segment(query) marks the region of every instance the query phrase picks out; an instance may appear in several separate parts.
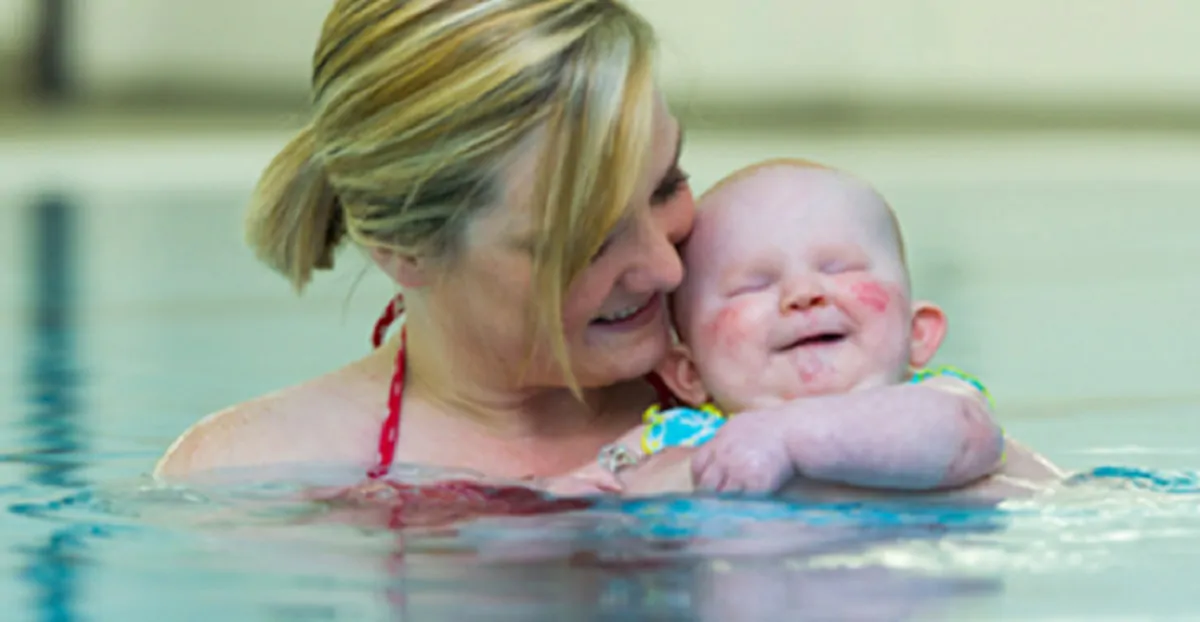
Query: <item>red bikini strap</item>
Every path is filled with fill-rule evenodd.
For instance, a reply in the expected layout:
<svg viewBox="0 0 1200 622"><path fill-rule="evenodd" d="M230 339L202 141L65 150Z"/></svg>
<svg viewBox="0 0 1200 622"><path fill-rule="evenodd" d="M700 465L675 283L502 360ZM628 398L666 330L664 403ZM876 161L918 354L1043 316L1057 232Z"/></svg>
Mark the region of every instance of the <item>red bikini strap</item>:
<svg viewBox="0 0 1200 622"><path fill-rule="evenodd" d="M373 479L380 478L388 472L394 461L400 425L402 400L406 374L406 361L407 329L406 325L401 327L400 344L395 357L394 370L387 403L387 415L381 427L378 443L378 453L376 465L368 472L368 476ZM404 310L403 295L398 295L390 301L375 326L372 336L372 345L377 348L382 344L389 327Z"/></svg>
<svg viewBox="0 0 1200 622"><path fill-rule="evenodd" d="M372 335L372 343L373 347L377 348L381 346L386 336L387 330L404 309L403 294L398 294L389 303L376 323Z"/></svg>
<svg viewBox="0 0 1200 622"><path fill-rule="evenodd" d="M404 388L406 371L406 359L405 355L407 336L406 327L402 326L400 336L401 342L395 358L395 369L389 393L387 405L387 416L382 425L378 445L378 456L377 465L367 474L372 478L379 478L387 473L394 461L400 425L402 398Z"/></svg>

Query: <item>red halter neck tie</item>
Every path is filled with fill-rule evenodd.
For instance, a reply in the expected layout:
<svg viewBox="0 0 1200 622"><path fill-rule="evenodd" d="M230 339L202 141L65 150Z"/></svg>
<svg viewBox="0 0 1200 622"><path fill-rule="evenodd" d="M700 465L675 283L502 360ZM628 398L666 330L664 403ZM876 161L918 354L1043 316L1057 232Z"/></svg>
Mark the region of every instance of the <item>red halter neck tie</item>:
<svg viewBox="0 0 1200 622"><path fill-rule="evenodd" d="M378 443L378 453L376 465L368 471L368 476L374 480L387 474L394 461L398 438L404 385L406 372L406 347L407 335L406 326L401 326L401 342L395 358L394 371L390 386L387 404L388 413L383 423ZM374 348L380 347L385 339L388 328L403 312L404 306L402 295L397 295L389 303L376 323L372 335L372 344Z"/></svg>

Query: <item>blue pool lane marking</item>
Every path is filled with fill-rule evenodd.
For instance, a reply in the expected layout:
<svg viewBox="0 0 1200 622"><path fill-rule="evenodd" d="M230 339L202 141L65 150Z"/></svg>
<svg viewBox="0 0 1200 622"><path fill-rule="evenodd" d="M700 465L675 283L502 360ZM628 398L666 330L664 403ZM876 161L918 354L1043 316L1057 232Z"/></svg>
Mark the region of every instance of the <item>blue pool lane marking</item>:
<svg viewBox="0 0 1200 622"><path fill-rule="evenodd" d="M78 206L62 195L50 194L37 197L27 212L31 246L27 319L29 340L25 383L27 399L23 429L30 431L23 444L30 455L21 461L26 465L29 484L71 491L67 498L72 500L87 483L78 473L82 466L78 458L85 449L79 419L81 415L79 391L81 380L76 348L77 328ZM55 622L78 620L77 609L81 569L88 564L83 539L96 535L92 526L73 523L57 528L47 539L21 548L27 559L20 574L32 587L36 619ZM54 512L53 503L42 508L22 503L8 508L14 514L28 516Z"/></svg>

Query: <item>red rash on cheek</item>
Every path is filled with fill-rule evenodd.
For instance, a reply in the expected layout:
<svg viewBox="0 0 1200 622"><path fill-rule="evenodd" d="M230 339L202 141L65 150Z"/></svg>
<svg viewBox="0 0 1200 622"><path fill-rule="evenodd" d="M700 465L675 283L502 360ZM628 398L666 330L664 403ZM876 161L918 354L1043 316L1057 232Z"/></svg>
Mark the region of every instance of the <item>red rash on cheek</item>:
<svg viewBox="0 0 1200 622"><path fill-rule="evenodd" d="M742 319L741 310L735 306L725 306L712 319L704 323L702 327L702 338L711 343L715 342L720 348L727 351L735 348L745 341L747 331Z"/></svg>
<svg viewBox="0 0 1200 622"><path fill-rule="evenodd" d="M891 303L891 296L881 284L871 281L853 284L851 291L857 301L868 308L878 312L882 312L886 310Z"/></svg>

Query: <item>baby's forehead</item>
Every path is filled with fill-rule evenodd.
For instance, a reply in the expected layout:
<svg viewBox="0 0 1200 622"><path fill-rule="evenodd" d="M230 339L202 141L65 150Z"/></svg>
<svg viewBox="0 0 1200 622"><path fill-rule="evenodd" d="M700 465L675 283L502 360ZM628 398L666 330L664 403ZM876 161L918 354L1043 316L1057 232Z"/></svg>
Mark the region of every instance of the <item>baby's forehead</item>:
<svg viewBox="0 0 1200 622"><path fill-rule="evenodd" d="M735 174L717 185L701 198L701 211L723 215L729 210L748 215L751 211L788 212L806 212L823 211L836 214L866 218L878 213L880 198L868 185L846 174L832 169L779 164L758 166Z"/></svg>
<svg viewBox="0 0 1200 622"><path fill-rule="evenodd" d="M734 273L783 258L820 261L856 260L864 255L879 260L881 269L895 261L897 271L904 273L904 250L897 221L886 201L867 184L847 174L831 169L785 165L761 165L729 176L702 196L693 232L682 251L686 267L682 293L686 296L720 283Z"/></svg>
<svg viewBox="0 0 1200 622"><path fill-rule="evenodd" d="M693 237L704 246L724 246L720 243L741 236L764 236L764 241L776 235L785 235L791 244L802 243L809 237L835 242L834 237L862 243L875 239L877 232L891 233L895 228L891 209L873 189L855 178L835 170L791 165L763 166L740 173L721 183L701 198Z"/></svg>

